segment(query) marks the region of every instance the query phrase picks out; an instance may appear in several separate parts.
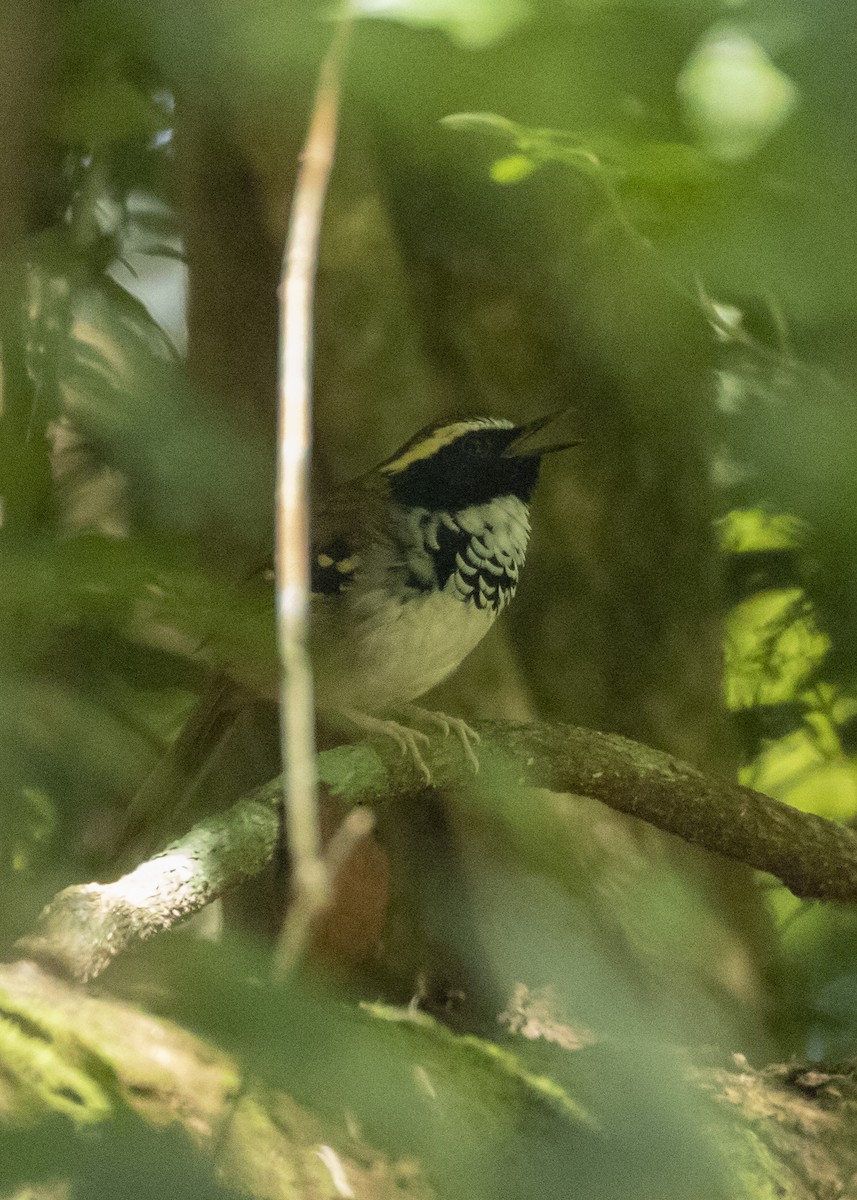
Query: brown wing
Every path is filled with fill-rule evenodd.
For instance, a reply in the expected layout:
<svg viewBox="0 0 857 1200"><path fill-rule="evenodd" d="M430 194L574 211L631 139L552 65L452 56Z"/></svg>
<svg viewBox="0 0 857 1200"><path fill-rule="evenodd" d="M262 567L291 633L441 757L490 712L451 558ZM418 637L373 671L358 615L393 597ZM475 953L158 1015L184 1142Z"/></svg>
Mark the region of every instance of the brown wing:
<svg viewBox="0 0 857 1200"><path fill-rule="evenodd" d="M248 578L248 609L238 618L247 625L218 663L220 671L198 701L175 742L131 803L125 824L117 839L116 856L122 868L133 864L191 826L197 820L235 801L238 797L276 774L278 750L276 708L269 702L277 696L279 677L274 630L274 601L270 563ZM368 478L333 490L314 514L312 525L312 580L314 615L324 624L331 602L348 588L359 572L362 550L368 540L389 537L389 518L382 491Z"/></svg>
<svg viewBox="0 0 857 1200"><path fill-rule="evenodd" d="M233 804L237 799L274 776L278 769L278 726L275 706L263 703L231 679L218 675L202 694L175 741L135 795L114 844L113 861L119 870L127 870L187 831L196 822Z"/></svg>
<svg viewBox="0 0 857 1200"><path fill-rule="evenodd" d="M314 600L321 602L337 597L348 589L360 573L367 544L390 537L389 511L385 491L386 484L372 475L336 489L328 496L314 515L311 530L311 588Z"/></svg>

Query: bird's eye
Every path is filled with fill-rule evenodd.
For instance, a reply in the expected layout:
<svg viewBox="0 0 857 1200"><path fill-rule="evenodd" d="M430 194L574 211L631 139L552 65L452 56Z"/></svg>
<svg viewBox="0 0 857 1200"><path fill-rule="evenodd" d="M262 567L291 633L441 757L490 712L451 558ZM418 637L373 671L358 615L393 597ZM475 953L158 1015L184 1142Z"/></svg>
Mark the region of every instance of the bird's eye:
<svg viewBox="0 0 857 1200"><path fill-rule="evenodd" d="M490 453L491 447L491 440L489 436L485 434L472 434L467 440L467 451L469 455L475 458L480 458L485 457Z"/></svg>

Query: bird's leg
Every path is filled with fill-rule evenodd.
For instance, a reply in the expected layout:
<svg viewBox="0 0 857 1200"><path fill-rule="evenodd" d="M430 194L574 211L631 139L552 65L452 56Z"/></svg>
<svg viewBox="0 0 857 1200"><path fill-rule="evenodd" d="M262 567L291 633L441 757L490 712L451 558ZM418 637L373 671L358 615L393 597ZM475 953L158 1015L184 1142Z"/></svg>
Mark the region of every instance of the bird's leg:
<svg viewBox="0 0 857 1200"><path fill-rule="evenodd" d="M478 773L480 766L479 760L473 748L473 743L478 744L481 740L480 735L462 719L411 704L397 706L396 711L413 720L434 725L440 728L446 737L453 730L460 741L466 756L475 773Z"/></svg>
<svg viewBox="0 0 857 1200"><path fill-rule="evenodd" d="M433 783L431 773L421 753L417 741L430 745L430 740L427 735L391 720L381 719L353 709L340 709L338 713L358 728L369 734L388 736L398 744L403 755L409 754L414 764L429 784Z"/></svg>

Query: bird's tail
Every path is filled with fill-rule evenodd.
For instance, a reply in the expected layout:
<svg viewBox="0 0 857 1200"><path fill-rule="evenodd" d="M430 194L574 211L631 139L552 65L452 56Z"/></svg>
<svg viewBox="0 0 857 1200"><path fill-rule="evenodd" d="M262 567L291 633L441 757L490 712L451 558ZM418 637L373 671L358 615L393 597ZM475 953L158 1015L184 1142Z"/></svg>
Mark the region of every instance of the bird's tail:
<svg viewBox="0 0 857 1200"><path fill-rule="evenodd" d="M276 706L255 700L230 678L220 676L206 689L170 748L139 789L131 803L115 843L115 864L120 871L126 871L188 830L195 823L223 809L278 773L278 750Z"/></svg>

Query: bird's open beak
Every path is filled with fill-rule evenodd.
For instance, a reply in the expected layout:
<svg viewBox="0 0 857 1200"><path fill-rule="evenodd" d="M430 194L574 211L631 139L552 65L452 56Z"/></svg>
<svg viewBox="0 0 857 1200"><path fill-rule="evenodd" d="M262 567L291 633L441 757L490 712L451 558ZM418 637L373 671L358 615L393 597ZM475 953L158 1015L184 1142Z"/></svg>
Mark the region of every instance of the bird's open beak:
<svg viewBox="0 0 857 1200"><path fill-rule="evenodd" d="M559 430L550 430L544 438L537 436L560 418L569 414L572 410L567 407L546 415L518 428L514 439L502 452L502 457L536 457L544 454L567 449L581 444L578 438L570 439L567 434L561 434Z"/></svg>

